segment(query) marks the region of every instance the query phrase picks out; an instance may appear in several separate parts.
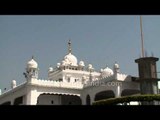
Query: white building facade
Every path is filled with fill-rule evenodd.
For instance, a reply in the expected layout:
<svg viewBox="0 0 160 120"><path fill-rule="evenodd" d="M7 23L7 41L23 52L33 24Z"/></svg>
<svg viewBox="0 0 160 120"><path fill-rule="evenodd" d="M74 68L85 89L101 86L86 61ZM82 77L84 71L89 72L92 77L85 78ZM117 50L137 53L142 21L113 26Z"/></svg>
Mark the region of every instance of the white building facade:
<svg viewBox="0 0 160 120"><path fill-rule="evenodd" d="M14 79L11 84L11 89L3 93L2 94L0 90L0 104L3 105L91 105L95 101L115 97L119 97L129 95L140 94L140 88L139 83L134 81L134 77L124 74L120 73L120 67L116 62L113 66L113 70L107 67L98 71L97 72L91 64L85 65L84 61L78 61L76 57L72 53L71 47L71 43L69 40L68 45L68 54L64 56L64 58L57 64L55 68L49 67L48 72L48 80L42 80L38 78L38 70L39 72L38 64L33 58L27 62L26 71L24 74L27 81L17 86Z"/></svg>

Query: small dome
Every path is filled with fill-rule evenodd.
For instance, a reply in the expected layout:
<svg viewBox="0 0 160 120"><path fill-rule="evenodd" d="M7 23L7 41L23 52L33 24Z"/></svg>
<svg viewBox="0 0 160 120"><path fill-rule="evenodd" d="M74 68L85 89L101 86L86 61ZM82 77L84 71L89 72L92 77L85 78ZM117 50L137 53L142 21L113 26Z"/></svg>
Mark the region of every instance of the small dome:
<svg viewBox="0 0 160 120"><path fill-rule="evenodd" d="M29 62L28 60L27 67L28 68L38 68L38 65L36 61L32 58Z"/></svg>
<svg viewBox="0 0 160 120"><path fill-rule="evenodd" d="M72 65L77 66L77 58L73 55L70 53L64 57L64 60L66 64L68 64Z"/></svg>
<svg viewBox="0 0 160 120"><path fill-rule="evenodd" d="M85 65L83 61L81 61L79 62L79 66L80 66L84 67Z"/></svg>
<svg viewBox="0 0 160 120"><path fill-rule="evenodd" d="M57 63L57 68L59 68L61 64L59 63Z"/></svg>
<svg viewBox="0 0 160 120"><path fill-rule="evenodd" d="M92 64L88 64L88 69L89 69L93 68Z"/></svg>
<svg viewBox="0 0 160 120"><path fill-rule="evenodd" d="M48 71L51 72L53 71L53 67L49 67Z"/></svg>
<svg viewBox="0 0 160 120"><path fill-rule="evenodd" d="M93 64L88 64L88 69L89 71L93 71L94 69L92 65Z"/></svg>
<svg viewBox="0 0 160 120"><path fill-rule="evenodd" d="M105 73L113 74L113 70L107 67L102 71Z"/></svg>
<svg viewBox="0 0 160 120"><path fill-rule="evenodd" d="M103 72L105 70L101 69L100 68L100 72Z"/></svg>
<svg viewBox="0 0 160 120"><path fill-rule="evenodd" d="M119 66L116 62L114 65L114 69L115 67L116 69L120 67Z"/></svg>
<svg viewBox="0 0 160 120"><path fill-rule="evenodd" d="M14 80L12 80L12 84L16 84L16 81Z"/></svg>
<svg viewBox="0 0 160 120"><path fill-rule="evenodd" d="M113 70L107 67L104 69L103 70L101 73L103 77L104 77L108 76L113 75Z"/></svg>

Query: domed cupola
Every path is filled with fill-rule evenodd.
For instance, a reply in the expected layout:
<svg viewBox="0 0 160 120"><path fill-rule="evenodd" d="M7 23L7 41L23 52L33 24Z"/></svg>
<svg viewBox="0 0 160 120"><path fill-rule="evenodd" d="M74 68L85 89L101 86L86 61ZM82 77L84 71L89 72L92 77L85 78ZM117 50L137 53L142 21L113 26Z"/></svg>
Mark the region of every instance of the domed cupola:
<svg viewBox="0 0 160 120"><path fill-rule="evenodd" d="M38 68L38 64L37 63L33 58L33 55L31 60L27 62L27 68L30 68L28 69L33 68Z"/></svg>
<svg viewBox="0 0 160 120"><path fill-rule="evenodd" d="M108 76L113 75L113 70L108 67L104 68L106 69L101 69L101 73L102 77L107 77Z"/></svg>
<svg viewBox="0 0 160 120"><path fill-rule="evenodd" d="M89 72L93 72L94 70L93 66L91 65L93 64L88 64L87 69Z"/></svg>
<svg viewBox="0 0 160 120"><path fill-rule="evenodd" d="M71 41L69 39L68 46L68 53L63 59L61 63L62 66L70 66L68 65L74 66L78 66L77 63L77 59L72 53L71 45Z"/></svg>
<svg viewBox="0 0 160 120"><path fill-rule="evenodd" d="M64 57L64 60L67 65L70 65L77 66L77 58L72 54L70 53Z"/></svg>
<svg viewBox="0 0 160 120"><path fill-rule="evenodd" d="M104 74L109 75L113 75L113 70L108 67L106 67L103 71Z"/></svg>
<svg viewBox="0 0 160 120"><path fill-rule="evenodd" d="M115 69L119 69L120 67L119 68L119 64L116 63L118 62L115 62L114 67Z"/></svg>
<svg viewBox="0 0 160 120"><path fill-rule="evenodd" d="M114 73L119 73L120 71L119 63L118 65L116 61L113 68L114 69Z"/></svg>
<svg viewBox="0 0 160 120"><path fill-rule="evenodd" d="M48 72L53 72L53 67L50 66L48 69Z"/></svg>
<svg viewBox="0 0 160 120"><path fill-rule="evenodd" d="M27 62L26 73L22 73L26 76L24 77L28 79L33 78L38 78L38 69L39 71L38 67L38 64L34 59L32 55L32 59Z"/></svg>
<svg viewBox="0 0 160 120"><path fill-rule="evenodd" d="M79 64L80 67L84 67L85 65L83 61L80 61Z"/></svg>

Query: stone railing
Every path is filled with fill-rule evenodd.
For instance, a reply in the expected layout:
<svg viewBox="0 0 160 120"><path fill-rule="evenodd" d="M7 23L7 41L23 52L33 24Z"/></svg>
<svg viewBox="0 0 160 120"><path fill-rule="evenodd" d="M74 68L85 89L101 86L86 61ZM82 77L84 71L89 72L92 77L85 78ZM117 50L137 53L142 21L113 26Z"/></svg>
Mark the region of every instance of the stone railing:
<svg viewBox="0 0 160 120"><path fill-rule="evenodd" d="M80 82L72 82L74 83L70 82L64 82L60 81L62 82L57 81L45 80L38 79L37 81L36 79L32 81L31 84L34 85L40 86L53 87L65 88L78 89L82 89L83 88L83 84Z"/></svg>
<svg viewBox="0 0 160 120"><path fill-rule="evenodd" d="M23 86L23 85L27 83L26 81L18 85L14 88L13 89L11 88L7 90L6 89L3 93L2 92L0 96L2 96L9 93L13 90L16 90Z"/></svg>

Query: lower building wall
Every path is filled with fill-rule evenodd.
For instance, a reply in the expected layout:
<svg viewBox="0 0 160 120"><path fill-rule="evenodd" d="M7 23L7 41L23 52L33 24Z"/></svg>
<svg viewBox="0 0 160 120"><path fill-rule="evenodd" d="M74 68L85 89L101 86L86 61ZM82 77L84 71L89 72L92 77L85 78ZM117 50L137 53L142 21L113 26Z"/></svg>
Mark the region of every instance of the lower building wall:
<svg viewBox="0 0 160 120"><path fill-rule="evenodd" d="M55 95L40 95L38 98L37 104L40 105L60 105L61 103L61 96Z"/></svg>
<svg viewBox="0 0 160 120"><path fill-rule="evenodd" d="M63 95L47 95L43 94L45 95L41 95L38 97L37 104L38 105L81 105L82 104L81 99L81 98L77 96Z"/></svg>

